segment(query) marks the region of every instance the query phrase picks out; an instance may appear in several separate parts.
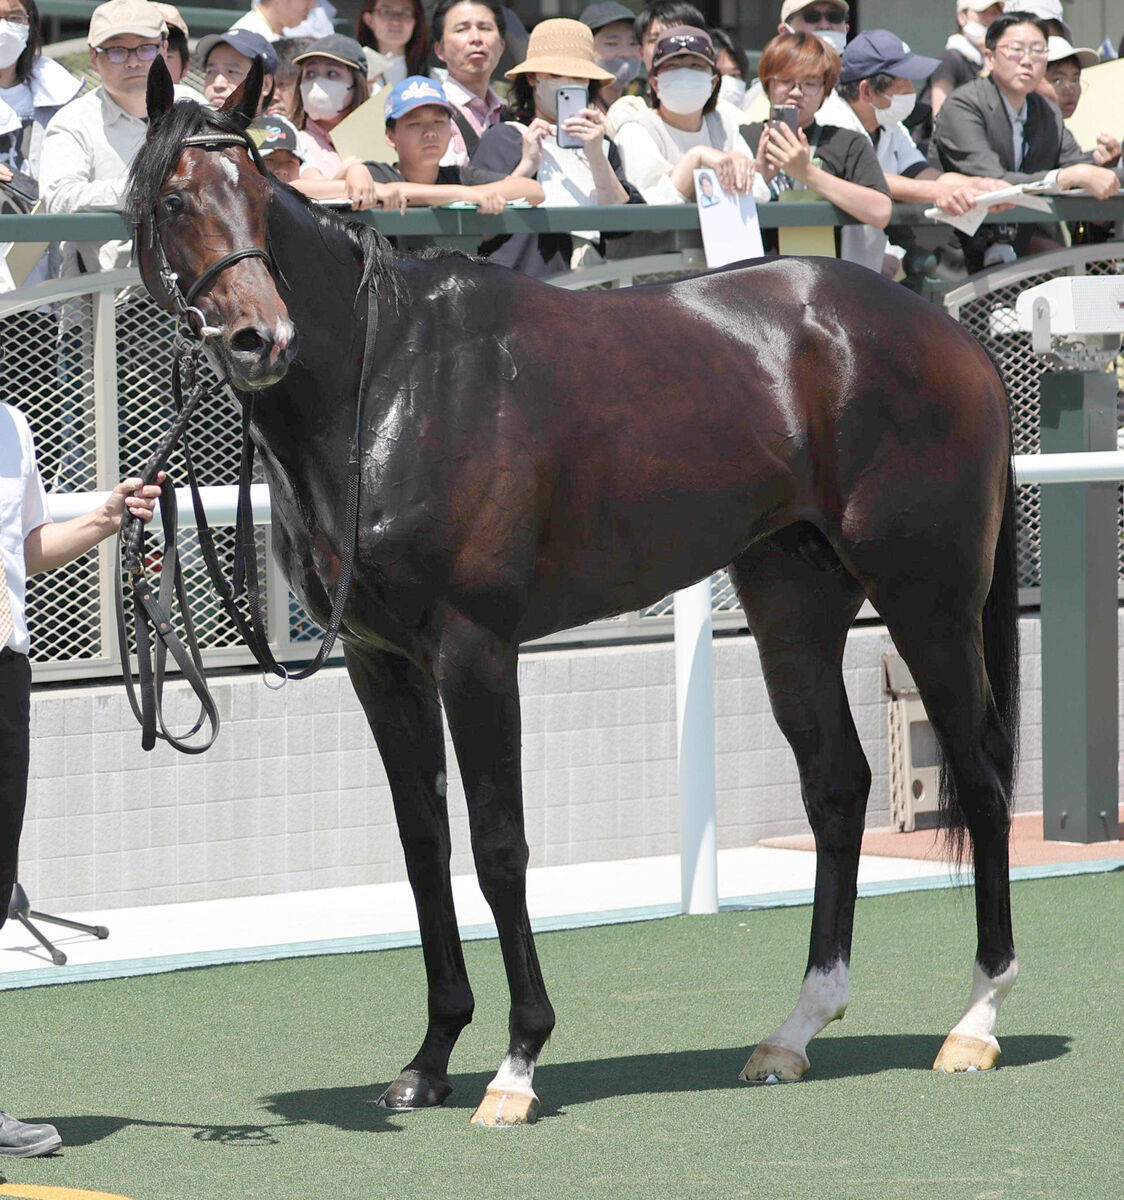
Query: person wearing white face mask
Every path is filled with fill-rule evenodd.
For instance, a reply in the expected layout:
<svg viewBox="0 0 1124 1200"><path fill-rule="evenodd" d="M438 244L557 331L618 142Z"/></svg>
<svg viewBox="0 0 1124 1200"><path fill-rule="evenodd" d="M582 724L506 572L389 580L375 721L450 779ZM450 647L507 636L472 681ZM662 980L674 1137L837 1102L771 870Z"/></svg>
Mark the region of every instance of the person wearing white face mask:
<svg viewBox="0 0 1124 1200"><path fill-rule="evenodd" d="M537 179L549 207L603 206L640 202L639 193L625 182L617 149L605 136L603 111L589 98L599 85L610 82L614 76L595 62L593 34L585 23L566 19L548 19L535 26L529 38L526 59L505 74L512 82L509 109L512 119L486 129L471 157L471 168L479 175L499 179L509 176ZM559 234L501 236L484 243L480 251L492 261L543 279L575 266L600 261L604 249L602 235L595 229ZM558 92L564 86L583 89L588 101L576 114L567 117L559 130ZM580 145L559 146L558 133L563 133Z"/></svg>
<svg viewBox="0 0 1124 1200"><path fill-rule="evenodd" d="M945 53L919 99L919 108L930 110L925 114L928 124L920 136L914 127L914 136L925 151L931 136L932 122L953 90L978 77L984 68L984 44L988 26L1003 13L1003 4L999 2L987 6L979 0L957 0L957 31L948 38L945 45Z"/></svg>
<svg viewBox="0 0 1124 1200"><path fill-rule="evenodd" d="M777 33L812 33L821 38L839 54L843 52L849 30L849 4L843 0L783 0Z"/></svg>
<svg viewBox="0 0 1124 1200"><path fill-rule="evenodd" d="M914 109L917 83L927 78L938 65L938 60L914 54L908 45L889 30L871 30L860 34L845 47L837 90L824 104L819 113L820 122L864 133L870 139L894 201L934 204L948 214L961 215L975 204L977 193L1006 187L1002 180L973 177L951 172L941 173L927 162L902 123ZM842 257L894 277L902 254L891 251L884 231L867 225L842 227L840 239Z"/></svg>
<svg viewBox="0 0 1124 1200"><path fill-rule="evenodd" d="M353 160L343 161L331 142L330 132L346 117L368 99L367 64L363 49L355 39L341 35L332 35L313 42L292 60L301 70L292 120L301 132L301 153L305 157L300 179L332 180L341 178Z"/></svg>
<svg viewBox="0 0 1124 1200"><path fill-rule="evenodd" d="M83 83L58 63L41 55L42 43L39 14L35 0L0 0L0 182L9 182L14 171L37 178L41 146L46 125L53 115L81 91Z"/></svg>
<svg viewBox="0 0 1124 1200"><path fill-rule="evenodd" d="M615 135L626 176L648 203L685 203L694 199L694 170L705 166L714 170L724 191L748 193L754 184L753 154L738 129L742 114L731 106L717 107L719 79L713 42L705 30L684 26L668 30L655 46L650 83L655 107L628 114Z"/></svg>

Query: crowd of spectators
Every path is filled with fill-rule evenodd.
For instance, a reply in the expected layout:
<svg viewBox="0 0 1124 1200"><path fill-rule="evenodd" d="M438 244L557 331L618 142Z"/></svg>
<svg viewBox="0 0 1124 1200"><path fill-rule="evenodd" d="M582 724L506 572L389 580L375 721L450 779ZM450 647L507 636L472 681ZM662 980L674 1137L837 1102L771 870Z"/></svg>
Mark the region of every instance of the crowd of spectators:
<svg viewBox="0 0 1124 1200"><path fill-rule="evenodd" d="M1098 52L1075 45L1058 0L1009 0L980 8L948 0L951 32L941 58L916 55L894 30L855 30L848 0L779 0L777 35L763 49L754 79L745 50L683 0L651 0L637 12L611 0L589 4L578 20L544 19L527 35L512 12L494 0L363 0L353 37L334 31L328 0L258 0L230 30L193 41L178 9L148 0L109 0L93 9L88 34L91 87L43 54L36 0L0 0L0 187L12 201L36 199L49 212L120 210L130 165L146 134L145 84L152 61L163 56L180 95L221 108L260 57L266 74L258 118L252 131L270 171L311 198L357 209L466 202L491 213L510 203L591 207L631 203L678 204L695 202L694 171L707 167L727 193L753 193L759 205L808 193L828 200L859 223L839 228L837 253L894 277L911 242L908 229L888 229L894 201L932 204L953 218L964 215L987 192L1031 181L1109 198L1121 185L1119 128L1104 129L1093 149L1083 151L1065 125L1082 99L1082 72L1100 61ZM590 219L591 229L564 235L495 236L481 250L496 262L544 278L602 258L613 246ZM988 224L972 237L948 235L941 262L961 274L1066 242L1072 233L1060 225ZM31 279L124 267L130 258L127 241L53 246ZM359 109L391 155L341 153L332 134ZM578 106L558 118L559 89L579 92ZM202 82L202 95L181 83L190 66ZM14 286L0 257L0 291Z"/></svg>

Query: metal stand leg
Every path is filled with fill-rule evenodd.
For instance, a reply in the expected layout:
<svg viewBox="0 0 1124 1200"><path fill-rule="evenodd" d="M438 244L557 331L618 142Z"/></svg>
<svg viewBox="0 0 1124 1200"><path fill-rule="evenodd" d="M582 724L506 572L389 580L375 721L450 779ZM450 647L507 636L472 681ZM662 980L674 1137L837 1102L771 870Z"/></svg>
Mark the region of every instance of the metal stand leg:
<svg viewBox="0 0 1124 1200"><path fill-rule="evenodd" d="M1044 567L1041 591L1044 832L1045 839L1088 843L1118 838L1117 506L1116 483L1059 485L1042 489L1041 544ZM1041 452L1112 450L1116 448L1116 379L1110 374L1046 372L1041 377Z"/></svg>
<svg viewBox="0 0 1124 1200"><path fill-rule="evenodd" d="M8 908L8 916L17 920L50 954L55 965L65 965L68 957L52 943L32 922L31 918L86 933L103 940L109 936L109 928L99 925L90 925L32 910L26 892L18 881L14 885Z"/></svg>

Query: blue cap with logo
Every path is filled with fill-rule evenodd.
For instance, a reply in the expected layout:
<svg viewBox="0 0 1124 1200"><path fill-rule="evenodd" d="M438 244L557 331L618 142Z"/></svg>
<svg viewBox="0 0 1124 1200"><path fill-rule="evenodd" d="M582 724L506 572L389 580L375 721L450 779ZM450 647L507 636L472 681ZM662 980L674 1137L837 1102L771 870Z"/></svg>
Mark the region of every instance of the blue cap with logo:
<svg viewBox="0 0 1124 1200"><path fill-rule="evenodd" d="M414 109L426 105L437 105L445 109L452 115L456 112L453 105L449 102L440 86L432 79L422 76L408 76L393 87L387 99L385 107L385 116L387 120L397 120Z"/></svg>
<svg viewBox="0 0 1124 1200"><path fill-rule="evenodd" d="M915 54L906 42L888 30L877 29L860 33L844 48L839 82L848 83L868 78L881 73L917 81L930 77L940 64L940 60Z"/></svg>

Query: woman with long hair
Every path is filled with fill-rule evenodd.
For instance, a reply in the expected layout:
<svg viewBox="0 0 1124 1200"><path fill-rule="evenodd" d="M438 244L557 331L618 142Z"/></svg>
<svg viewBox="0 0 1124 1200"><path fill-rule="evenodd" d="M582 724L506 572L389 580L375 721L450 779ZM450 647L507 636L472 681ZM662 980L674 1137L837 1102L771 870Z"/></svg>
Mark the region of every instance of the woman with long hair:
<svg viewBox="0 0 1124 1200"><path fill-rule="evenodd" d="M368 82L372 93L384 87L392 87L407 77L424 75L430 47L424 9L421 0L363 0L356 26L356 38L368 53Z"/></svg>

